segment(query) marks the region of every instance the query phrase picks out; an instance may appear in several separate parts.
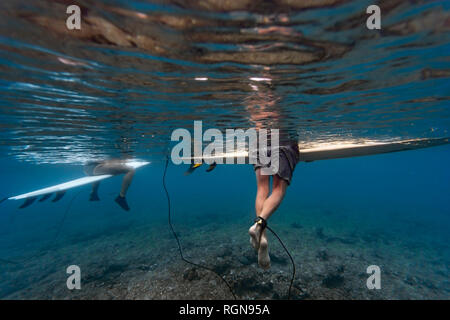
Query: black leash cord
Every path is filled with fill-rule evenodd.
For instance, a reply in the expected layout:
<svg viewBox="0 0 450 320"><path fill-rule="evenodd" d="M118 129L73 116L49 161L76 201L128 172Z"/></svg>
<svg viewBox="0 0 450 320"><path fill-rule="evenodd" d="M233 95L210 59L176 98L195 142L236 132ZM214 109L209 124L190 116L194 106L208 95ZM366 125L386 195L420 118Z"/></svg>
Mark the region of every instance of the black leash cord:
<svg viewBox="0 0 450 320"><path fill-rule="evenodd" d="M286 247L280 238L271 228L266 225L266 227L278 240L288 255L291 261L293 269L292 277L290 283L288 294L288 300L290 300L291 296L291 291L296 272L295 263L291 255Z"/></svg>
<svg viewBox="0 0 450 320"><path fill-rule="evenodd" d="M169 193L167 189L165 180L168 166L169 162L169 158L167 156L166 160L164 172L162 181L164 190L165 190L166 195L168 204L168 223L175 239L177 243L181 259L185 262L199 268L212 272L224 282L235 300L237 299L236 295L235 295L231 286L221 275L214 270L205 266L200 265L190 261L185 258L184 258L180 241L175 231L171 221L171 203Z"/></svg>

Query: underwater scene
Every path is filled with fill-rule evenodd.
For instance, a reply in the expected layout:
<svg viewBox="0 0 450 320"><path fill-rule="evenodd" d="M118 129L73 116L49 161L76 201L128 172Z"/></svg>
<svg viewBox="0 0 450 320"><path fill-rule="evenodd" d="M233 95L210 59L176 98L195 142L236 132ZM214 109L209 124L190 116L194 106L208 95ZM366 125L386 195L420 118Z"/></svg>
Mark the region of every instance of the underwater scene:
<svg viewBox="0 0 450 320"><path fill-rule="evenodd" d="M157 0L153 1L121 0L2 0L0 4L0 299L96 299L167 300L190 299L359 300L450 300L450 58L450 1L253 0ZM279 153L268 154L270 161L253 163L251 138L269 130L271 147L279 142ZM249 141L239 146L229 132L246 131ZM276 164L274 174L263 173ZM213 139L217 148L210 154Z"/></svg>

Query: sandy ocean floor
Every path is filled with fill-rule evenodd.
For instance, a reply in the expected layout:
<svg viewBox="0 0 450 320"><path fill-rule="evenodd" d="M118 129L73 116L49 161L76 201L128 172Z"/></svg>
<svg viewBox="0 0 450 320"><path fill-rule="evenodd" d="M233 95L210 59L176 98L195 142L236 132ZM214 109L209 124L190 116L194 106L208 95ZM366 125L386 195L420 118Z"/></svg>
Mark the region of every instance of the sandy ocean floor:
<svg viewBox="0 0 450 320"><path fill-rule="evenodd" d="M58 242L56 247L21 265L0 265L1 280L0 297L4 299L232 299L231 293L224 283L213 273L187 264L180 259L178 248L165 220L159 220L147 225L134 225L112 229L107 233L84 235L72 235ZM290 250L295 260L297 271L291 297L295 299L450 299L450 286L448 278L448 246L438 246L430 242L404 239L380 232L358 231L349 224L335 230L304 218L304 224L285 218L271 224ZM245 299L286 299L292 270L290 260L274 237L269 235L269 242L272 266L268 272L258 268L256 254L249 244L247 219L232 219L211 215L186 218L181 224L177 218L174 223L181 240L186 258L214 269L229 282L238 298ZM68 290L66 286L66 267L73 264L81 267L81 290ZM366 267L374 264L381 267L381 290L369 290L366 286Z"/></svg>

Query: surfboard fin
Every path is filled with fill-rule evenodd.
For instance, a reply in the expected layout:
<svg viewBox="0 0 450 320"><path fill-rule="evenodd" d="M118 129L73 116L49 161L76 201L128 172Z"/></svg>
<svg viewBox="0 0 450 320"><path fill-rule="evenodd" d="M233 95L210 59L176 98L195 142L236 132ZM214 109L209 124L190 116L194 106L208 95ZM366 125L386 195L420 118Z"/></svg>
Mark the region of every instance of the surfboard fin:
<svg viewBox="0 0 450 320"><path fill-rule="evenodd" d="M218 163L214 162L207 168L206 172L210 172L216 168L217 164Z"/></svg>
<svg viewBox="0 0 450 320"><path fill-rule="evenodd" d="M22 209L25 208L32 204L36 199L36 197L29 197L31 198L27 198L23 204L18 208Z"/></svg>
<svg viewBox="0 0 450 320"><path fill-rule="evenodd" d="M193 163L193 165L192 163L187 171L186 171L184 175L188 175L192 173L196 168L200 167L203 163Z"/></svg>
<svg viewBox="0 0 450 320"><path fill-rule="evenodd" d="M50 193L45 195L40 199L39 198L39 202L43 202L47 200L52 194Z"/></svg>
<svg viewBox="0 0 450 320"><path fill-rule="evenodd" d="M65 191L61 191L57 192L55 197L52 201L52 202L56 202L58 201L65 195L66 191L64 190Z"/></svg>

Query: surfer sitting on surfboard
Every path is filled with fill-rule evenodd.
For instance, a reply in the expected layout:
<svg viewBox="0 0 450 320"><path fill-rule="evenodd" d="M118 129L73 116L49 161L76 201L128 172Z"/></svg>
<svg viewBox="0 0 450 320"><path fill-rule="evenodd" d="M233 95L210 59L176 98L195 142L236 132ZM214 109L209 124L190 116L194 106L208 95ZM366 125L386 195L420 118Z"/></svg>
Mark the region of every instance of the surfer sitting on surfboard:
<svg viewBox="0 0 450 320"><path fill-rule="evenodd" d="M117 159L111 159L109 160L99 161L95 161L87 163L84 168L85 173L89 176L106 175L115 175L124 174L121 189L119 195L115 198L115 202L124 210L129 211L130 209L126 200L126 193L132 181L135 171L133 167L127 165L123 160ZM92 183L92 190L90 196L90 201L99 201L98 192L100 181Z"/></svg>

